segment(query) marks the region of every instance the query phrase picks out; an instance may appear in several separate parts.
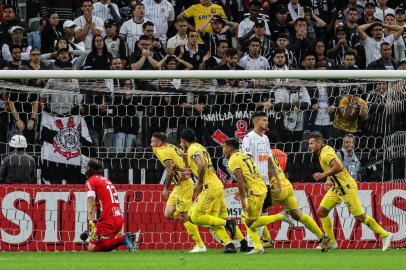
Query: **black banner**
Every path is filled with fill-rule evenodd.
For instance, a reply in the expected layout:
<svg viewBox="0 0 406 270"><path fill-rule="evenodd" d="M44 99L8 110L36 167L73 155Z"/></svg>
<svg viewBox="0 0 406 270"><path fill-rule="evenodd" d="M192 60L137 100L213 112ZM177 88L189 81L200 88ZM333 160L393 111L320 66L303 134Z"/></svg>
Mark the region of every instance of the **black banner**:
<svg viewBox="0 0 406 270"><path fill-rule="evenodd" d="M257 103L249 103L247 104L228 104L207 106L201 116L206 129L207 139L207 146L213 158L213 162L217 164L217 173L220 179L225 183L233 182L233 180L227 166L228 160L222 157L222 146L227 138L238 138L241 142L246 134L253 128L251 120L251 116L257 109ZM282 122L282 114L269 109L268 114L269 127L268 135L271 142L277 142L275 140L279 140L277 131L281 128Z"/></svg>

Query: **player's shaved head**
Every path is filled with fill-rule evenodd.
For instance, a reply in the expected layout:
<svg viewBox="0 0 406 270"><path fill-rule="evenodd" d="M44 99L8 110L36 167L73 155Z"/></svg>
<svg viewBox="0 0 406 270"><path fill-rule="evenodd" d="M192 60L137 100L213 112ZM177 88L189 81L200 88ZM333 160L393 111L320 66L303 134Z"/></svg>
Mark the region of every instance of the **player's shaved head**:
<svg viewBox="0 0 406 270"><path fill-rule="evenodd" d="M239 140L236 138L230 138L225 141L225 145L230 147L235 150L238 150L239 148Z"/></svg>

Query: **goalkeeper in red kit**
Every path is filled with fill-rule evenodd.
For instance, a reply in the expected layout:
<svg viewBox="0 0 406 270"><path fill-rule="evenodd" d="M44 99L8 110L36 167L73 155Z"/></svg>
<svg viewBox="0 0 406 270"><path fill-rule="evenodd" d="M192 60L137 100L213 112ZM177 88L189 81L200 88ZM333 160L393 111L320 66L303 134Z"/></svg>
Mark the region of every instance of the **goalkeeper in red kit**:
<svg viewBox="0 0 406 270"><path fill-rule="evenodd" d="M91 159L88 163L88 168L86 174L88 178L85 185L87 195L88 221L90 241L88 247L88 251L97 252L101 252L110 251L115 249L122 245L126 245L130 252L136 251L137 247L137 242L139 237L139 233L132 233L128 232L124 234L122 232L123 222L124 222L119 199L118 194L113 184L107 178L103 177L103 164L99 161L95 159ZM97 219L96 217L96 213L100 213Z"/></svg>

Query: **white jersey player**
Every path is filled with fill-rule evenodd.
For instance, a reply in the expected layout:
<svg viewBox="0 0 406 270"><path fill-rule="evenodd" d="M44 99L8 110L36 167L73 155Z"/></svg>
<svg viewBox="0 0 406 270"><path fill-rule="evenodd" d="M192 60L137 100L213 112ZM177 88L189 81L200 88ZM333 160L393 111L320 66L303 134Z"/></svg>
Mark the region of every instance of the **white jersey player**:
<svg viewBox="0 0 406 270"><path fill-rule="evenodd" d="M256 165L257 165L264 180L267 186L269 186L268 164L268 160L272 154L268 137L264 134L260 135L254 130L250 131L252 132L247 133L243 140L242 145L242 151L252 156Z"/></svg>
<svg viewBox="0 0 406 270"><path fill-rule="evenodd" d="M269 166L274 166L271 160L272 160L273 154L270 147L270 143L268 138L263 132L268 129L268 120L266 112L258 111L252 115L252 121L254 125L254 129L245 136L242 143L242 150L243 152L252 156L267 186L268 192L263 205L263 215L268 215L267 210L272 204L270 180L274 175L271 175L274 169L269 170ZM271 247L273 244L270 238L263 240L264 247ZM261 237L266 227L259 227L258 233ZM280 190L280 179L276 176L278 186L272 188ZM253 244L247 235L248 246L253 248ZM284 212L284 221L291 222ZM268 231L266 235L270 235Z"/></svg>

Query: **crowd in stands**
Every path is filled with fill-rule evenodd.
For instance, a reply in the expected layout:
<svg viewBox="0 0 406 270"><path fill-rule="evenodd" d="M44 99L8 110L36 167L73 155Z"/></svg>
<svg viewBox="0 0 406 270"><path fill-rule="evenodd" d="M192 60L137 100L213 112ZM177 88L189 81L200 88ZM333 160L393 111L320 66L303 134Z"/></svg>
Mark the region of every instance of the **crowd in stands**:
<svg viewBox="0 0 406 270"><path fill-rule="evenodd" d="M141 1L119 0L84 1L78 0L48 1L44 0L4 1L0 9L0 68L12 70L149 70L271 70L356 70L360 69L383 70L406 69L406 2L402 0L197 0L145 0ZM34 80L23 79L11 81L16 84L82 94L68 95L50 95L0 89L0 140L2 155L6 151L3 146L13 134L23 133L29 144L39 145L40 112L45 111L55 115L84 114L94 146L106 147L105 136L107 128L114 129L115 148L119 152L130 151L132 147L147 147L150 134L155 131L177 130L187 126L195 128L204 140L204 133L198 116L211 105L230 104L230 99L226 94L213 97L213 93L189 93L180 97L159 96L147 98L130 93L135 90L180 91L186 82L177 79L150 81L105 79L83 92L84 85L90 85L74 79L66 80ZM283 115L279 129L270 130L271 141L288 153L306 152L302 142L309 131L318 130L339 151L344 155L345 138L352 140L354 145L351 149L379 149L385 134L404 127L393 127L390 123L400 123L385 111L389 82L382 81L355 87L311 86L300 86L297 81L282 83L277 87L269 86L269 82L258 80L219 80L207 82L197 81L188 82L194 86L204 85L243 88L267 89L249 97L232 98L234 103L256 103L256 109L272 110ZM161 121L160 116L175 117L176 121ZM20 2L26 2L26 10L21 11ZM352 157L358 162L361 157ZM362 143L361 137L368 137Z"/></svg>

